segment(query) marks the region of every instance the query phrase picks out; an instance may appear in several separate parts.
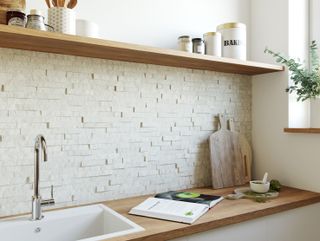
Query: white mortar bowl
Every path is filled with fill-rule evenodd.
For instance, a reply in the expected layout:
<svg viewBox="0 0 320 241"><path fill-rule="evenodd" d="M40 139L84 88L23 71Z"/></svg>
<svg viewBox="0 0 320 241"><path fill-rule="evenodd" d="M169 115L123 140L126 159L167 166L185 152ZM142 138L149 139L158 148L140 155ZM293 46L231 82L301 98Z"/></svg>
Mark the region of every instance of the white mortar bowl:
<svg viewBox="0 0 320 241"><path fill-rule="evenodd" d="M270 186L270 182L263 183L262 180L252 180L254 181L250 181L250 188L253 192L260 193L267 193L269 190Z"/></svg>

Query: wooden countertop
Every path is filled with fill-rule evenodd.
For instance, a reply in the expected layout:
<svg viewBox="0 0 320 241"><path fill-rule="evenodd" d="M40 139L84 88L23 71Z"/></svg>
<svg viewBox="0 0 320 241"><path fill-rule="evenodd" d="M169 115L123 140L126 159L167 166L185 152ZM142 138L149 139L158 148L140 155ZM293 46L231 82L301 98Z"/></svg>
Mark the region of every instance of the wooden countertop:
<svg viewBox="0 0 320 241"><path fill-rule="evenodd" d="M316 193L287 187L283 187L278 198L269 201L265 203L258 203L252 200L247 199L233 200L224 200L210 210L203 216L199 218L196 222L191 225L142 217L127 214L129 210L140 203L149 196L145 196L105 202L102 203L113 209L134 222L145 228L145 231L140 232L120 237L113 238L107 240L116 241L136 240L153 241L167 240L202 232L207 231L212 229L253 219L312 204L320 202L320 193ZM224 195L232 193L234 188L230 188L215 190L204 188L192 189L189 191L207 194Z"/></svg>

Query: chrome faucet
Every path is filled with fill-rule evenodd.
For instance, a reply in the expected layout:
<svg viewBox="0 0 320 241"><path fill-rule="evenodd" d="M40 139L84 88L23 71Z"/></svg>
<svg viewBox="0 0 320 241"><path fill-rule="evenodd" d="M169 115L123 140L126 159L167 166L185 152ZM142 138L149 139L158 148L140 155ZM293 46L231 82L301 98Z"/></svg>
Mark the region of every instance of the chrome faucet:
<svg viewBox="0 0 320 241"><path fill-rule="evenodd" d="M31 220L36 221L34 220L39 220L43 218L41 207L43 206L54 205L55 202L53 196L53 186L51 186L51 198L47 200L42 200L39 190L40 168L39 169L40 161L40 156L43 156L42 157L44 162L48 161L47 160L47 148L45 139L41 134L36 137L34 149L35 153L34 174L34 194L32 197L32 215ZM42 151L42 155L41 155L41 151Z"/></svg>

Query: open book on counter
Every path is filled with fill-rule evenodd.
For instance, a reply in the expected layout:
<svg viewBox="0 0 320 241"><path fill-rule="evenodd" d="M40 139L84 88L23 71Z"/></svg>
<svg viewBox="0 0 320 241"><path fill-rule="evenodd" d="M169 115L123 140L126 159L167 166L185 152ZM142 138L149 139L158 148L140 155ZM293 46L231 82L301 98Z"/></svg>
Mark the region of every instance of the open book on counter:
<svg viewBox="0 0 320 241"><path fill-rule="evenodd" d="M221 201L224 197L218 196L209 195L187 192L179 192L172 191L158 194L154 197L150 197L143 202L137 206L131 209L129 213L136 215L156 218L191 224L208 211L212 207Z"/></svg>

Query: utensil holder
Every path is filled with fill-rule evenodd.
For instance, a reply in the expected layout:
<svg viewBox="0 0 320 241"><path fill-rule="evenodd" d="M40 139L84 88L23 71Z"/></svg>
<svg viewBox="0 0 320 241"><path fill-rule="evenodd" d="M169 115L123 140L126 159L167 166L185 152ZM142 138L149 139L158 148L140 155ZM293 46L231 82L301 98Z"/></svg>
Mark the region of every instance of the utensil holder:
<svg viewBox="0 0 320 241"><path fill-rule="evenodd" d="M76 14L74 10L62 7L54 7L48 9L48 24L54 28L55 32L58 32L66 34L70 34L75 35L76 31Z"/></svg>

